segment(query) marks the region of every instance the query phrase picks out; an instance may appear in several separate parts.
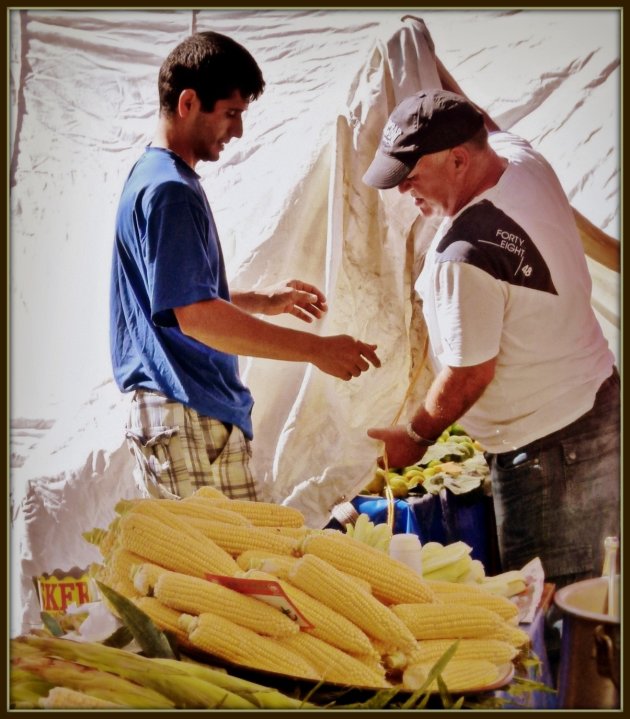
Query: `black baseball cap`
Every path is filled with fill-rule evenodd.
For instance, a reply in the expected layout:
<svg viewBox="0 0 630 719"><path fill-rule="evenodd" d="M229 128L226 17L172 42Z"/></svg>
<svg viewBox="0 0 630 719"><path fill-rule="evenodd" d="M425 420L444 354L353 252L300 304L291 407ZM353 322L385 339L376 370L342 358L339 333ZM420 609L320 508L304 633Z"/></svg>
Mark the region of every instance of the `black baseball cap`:
<svg viewBox="0 0 630 719"><path fill-rule="evenodd" d="M390 115L383 131L378 150L363 179L365 184L381 189L393 188L403 181L422 156L454 147L472 138L484 124L484 115L461 95L440 89L422 91L408 97L399 103Z"/></svg>

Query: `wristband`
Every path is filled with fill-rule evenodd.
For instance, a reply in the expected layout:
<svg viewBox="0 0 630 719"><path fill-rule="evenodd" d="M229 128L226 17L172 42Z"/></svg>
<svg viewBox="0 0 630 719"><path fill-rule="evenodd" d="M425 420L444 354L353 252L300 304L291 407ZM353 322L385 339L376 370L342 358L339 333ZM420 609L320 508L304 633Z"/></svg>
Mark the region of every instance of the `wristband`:
<svg viewBox="0 0 630 719"><path fill-rule="evenodd" d="M412 423L413 422L409 421L406 426L406 430L407 434L412 441L419 445L426 446L430 446L434 444L435 440L426 439L415 432L412 427Z"/></svg>

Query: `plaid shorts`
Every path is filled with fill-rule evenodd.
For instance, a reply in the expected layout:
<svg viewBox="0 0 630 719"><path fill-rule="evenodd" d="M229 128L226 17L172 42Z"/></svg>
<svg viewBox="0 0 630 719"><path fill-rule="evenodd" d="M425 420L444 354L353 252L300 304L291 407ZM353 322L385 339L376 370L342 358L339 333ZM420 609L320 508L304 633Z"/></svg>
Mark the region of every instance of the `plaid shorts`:
<svg viewBox="0 0 630 719"><path fill-rule="evenodd" d="M153 391L139 389L132 393L126 429L127 444L135 460L135 474L137 485L151 496L166 498L181 498L190 496L196 489L206 485L214 486L229 497L257 501L258 497L256 483L250 466L251 452L250 442L239 428L199 414L193 409Z"/></svg>

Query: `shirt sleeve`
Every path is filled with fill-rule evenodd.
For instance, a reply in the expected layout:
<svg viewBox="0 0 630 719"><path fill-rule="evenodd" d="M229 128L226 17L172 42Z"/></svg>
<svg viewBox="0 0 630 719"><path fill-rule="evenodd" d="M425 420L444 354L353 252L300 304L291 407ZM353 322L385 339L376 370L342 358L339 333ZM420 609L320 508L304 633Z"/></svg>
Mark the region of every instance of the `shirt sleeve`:
<svg viewBox="0 0 630 719"><path fill-rule="evenodd" d="M502 283L474 265L458 262L442 262L437 265L434 277L434 319L433 332L440 336L431 336L431 342L437 357L442 365L461 367L478 365L498 355L503 325L506 297Z"/></svg>
<svg viewBox="0 0 630 719"><path fill-rule="evenodd" d="M156 324L164 326L177 325L173 309L200 301L219 297L220 267L220 247L211 215L200 200L187 188L177 188L177 192L172 192L156 201L148 214L146 242L146 262L151 301L151 316Z"/></svg>

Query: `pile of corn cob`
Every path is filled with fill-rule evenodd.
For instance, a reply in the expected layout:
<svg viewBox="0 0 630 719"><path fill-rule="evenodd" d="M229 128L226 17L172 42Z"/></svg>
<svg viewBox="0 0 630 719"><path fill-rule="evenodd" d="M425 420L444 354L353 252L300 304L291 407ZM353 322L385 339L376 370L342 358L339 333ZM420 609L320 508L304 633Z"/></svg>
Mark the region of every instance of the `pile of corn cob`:
<svg viewBox="0 0 630 719"><path fill-rule="evenodd" d="M300 511L280 505L229 499L213 488L203 488L184 500L141 499L119 503L119 515L106 530L95 530L85 536L100 548L104 561L91 569L96 579L131 599L162 629L175 635L183 648L194 648L234 664L280 674L362 688L400 687L414 691L422 685L430 669L448 647L458 640L457 650L441 675L450 692L467 692L499 682L529 637L517 625L517 608L507 599L475 588L441 581L427 581L382 551L336 530L308 529ZM276 608L206 579L208 574L276 581L309 626L302 626ZM429 690L438 689L435 680Z"/></svg>

